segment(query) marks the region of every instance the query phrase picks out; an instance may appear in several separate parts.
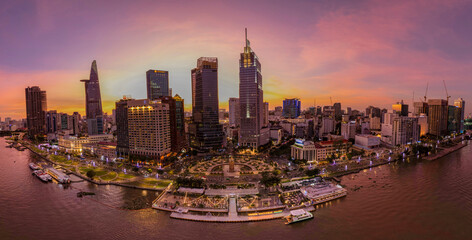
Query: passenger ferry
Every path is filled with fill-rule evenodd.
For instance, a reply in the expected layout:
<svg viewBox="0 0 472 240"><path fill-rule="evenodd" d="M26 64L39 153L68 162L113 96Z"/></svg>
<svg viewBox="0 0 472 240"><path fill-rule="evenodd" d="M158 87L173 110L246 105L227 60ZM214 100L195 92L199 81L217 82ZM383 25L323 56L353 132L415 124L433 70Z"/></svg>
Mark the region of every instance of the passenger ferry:
<svg viewBox="0 0 472 240"><path fill-rule="evenodd" d="M288 221L284 224L290 224L306 220L311 219L314 217L313 214L303 209L297 209L299 210L294 210L290 211L290 215L284 218Z"/></svg>
<svg viewBox="0 0 472 240"><path fill-rule="evenodd" d="M67 175L63 172L57 169L51 167L46 169L48 174L50 175L60 183L61 183L65 184L70 183L70 179L68 175Z"/></svg>
<svg viewBox="0 0 472 240"><path fill-rule="evenodd" d="M29 163L29 167L33 170L40 170L41 168L37 165L34 163Z"/></svg>

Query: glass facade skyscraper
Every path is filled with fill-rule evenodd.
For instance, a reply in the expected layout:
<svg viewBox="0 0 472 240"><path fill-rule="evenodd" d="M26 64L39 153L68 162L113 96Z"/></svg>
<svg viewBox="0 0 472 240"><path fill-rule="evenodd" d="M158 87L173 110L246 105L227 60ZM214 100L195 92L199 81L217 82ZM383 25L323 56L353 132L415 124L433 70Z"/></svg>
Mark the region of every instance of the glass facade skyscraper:
<svg viewBox="0 0 472 240"><path fill-rule="evenodd" d="M157 99L164 96L170 96L169 89L169 82L168 71L156 70L149 70L146 72L147 94L147 98L153 100Z"/></svg>
<svg viewBox="0 0 472 240"><path fill-rule="evenodd" d="M218 88L218 60L214 57L203 57L198 59L196 68L192 69L191 73L192 81L192 123L189 124L189 142L191 147L196 149L205 151L222 147L224 134L223 133L222 126L219 122L218 113L219 109Z"/></svg>
<svg viewBox="0 0 472 240"><path fill-rule="evenodd" d="M284 99L283 102L283 116L286 118L296 118L300 116L301 112L301 103L299 99L293 98L295 99Z"/></svg>
<svg viewBox="0 0 472 240"><path fill-rule="evenodd" d="M91 67L90 78L85 80L80 81L85 83L86 101L86 114L88 130L88 135L95 135L103 133L103 116L101 98L99 82L97 66L96 61L94 60Z"/></svg>
<svg viewBox="0 0 472 240"><path fill-rule="evenodd" d="M244 48L244 52L240 54L240 68L239 75L240 79L239 92L240 116L240 132L239 145L256 148L267 143L269 138L261 136L261 130L263 126L263 113L264 109L263 102L262 77L261 70L261 65L257 56L250 47L250 43L247 37L247 28L246 31L246 44Z"/></svg>

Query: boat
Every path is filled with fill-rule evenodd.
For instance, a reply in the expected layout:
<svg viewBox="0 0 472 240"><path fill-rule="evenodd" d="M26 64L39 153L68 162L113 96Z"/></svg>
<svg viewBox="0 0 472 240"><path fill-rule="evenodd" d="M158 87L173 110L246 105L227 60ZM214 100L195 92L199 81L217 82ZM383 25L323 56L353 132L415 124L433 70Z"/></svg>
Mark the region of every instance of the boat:
<svg viewBox="0 0 472 240"><path fill-rule="evenodd" d="M40 180L44 182L48 182L49 181L48 176L51 177L47 174L46 174L41 170L36 170L33 172L33 176L34 175L40 179Z"/></svg>
<svg viewBox="0 0 472 240"><path fill-rule="evenodd" d="M306 220L311 219L314 217L312 213L303 209L296 209L298 210L294 210L290 211L290 215L286 216L285 218L287 222L284 224L290 224Z"/></svg>
<svg viewBox="0 0 472 240"><path fill-rule="evenodd" d="M77 197L81 197L89 195L95 195L95 193L93 192L84 192L82 191L77 193Z"/></svg>
<svg viewBox="0 0 472 240"><path fill-rule="evenodd" d="M29 167L33 170L40 170L41 168L37 165L34 163L29 163Z"/></svg>
<svg viewBox="0 0 472 240"><path fill-rule="evenodd" d="M61 171L52 167L48 168L47 167L46 171L51 177L55 179L60 183L61 183L65 184L70 183L70 179L68 175Z"/></svg>

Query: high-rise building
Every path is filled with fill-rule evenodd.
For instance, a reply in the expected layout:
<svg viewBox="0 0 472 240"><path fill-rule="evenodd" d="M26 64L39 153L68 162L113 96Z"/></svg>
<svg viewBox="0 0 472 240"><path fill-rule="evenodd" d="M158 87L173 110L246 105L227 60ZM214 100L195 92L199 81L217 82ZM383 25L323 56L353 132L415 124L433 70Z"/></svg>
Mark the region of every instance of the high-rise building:
<svg viewBox="0 0 472 240"><path fill-rule="evenodd" d="M185 120L184 98L181 98L177 93L174 97L175 103L175 123L176 135L175 142L172 143L177 147L173 147L176 149L181 150L184 148L187 148L187 144L188 142L186 137Z"/></svg>
<svg viewBox="0 0 472 240"><path fill-rule="evenodd" d="M135 155L153 157L157 158L170 152L171 148L170 126L169 111L169 105L161 102L161 100L152 100L145 99L141 100L133 100L127 101L128 113L129 155Z"/></svg>
<svg viewBox="0 0 472 240"><path fill-rule="evenodd" d="M448 124L447 122L448 129L448 133L458 133L460 132L461 122L461 108L456 106L448 106Z"/></svg>
<svg viewBox="0 0 472 240"><path fill-rule="evenodd" d="M218 60L214 57L202 57L197 60L197 67L191 70L192 78L192 123L188 124L189 139L190 147L204 151L222 147L224 134L221 123L219 125L218 112L219 107L218 92Z"/></svg>
<svg viewBox="0 0 472 240"><path fill-rule="evenodd" d="M250 46L250 42L247 38L247 28L246 30L245 38L246 44L244 48L244 52L240 54L240 68L239 75L240 79L239 90L240 114L240 126L239 145L256 148L269 142L269 131L261 131L263 127L263 97L262 82L261 65L257 56Z"/></svg>
<svg viewBox="0 0 472 240"><path fill-rule="evenodd" d="M85 83L86 101L86 115L88 130L88 134L91 135L103 134L103 116L101 98L99 82L97 66L95 59L92 63L90 74L90 78L85 80L80 81Z"/></svg>
<svg viewBox="0 0 472 240"><path fill-rule="evenodd" d="M410 117L404 117L400 116L393 120L392 131L392 145L400 145L417 142L419 139L420 133L420 129L418 123L418 118Z"/></svg>
<svg viewBox="0 0 472 240"><path fill-rule="evenodd" d="M69 115L65 113L60 113L59 119L60 125L60 130L71 130L71 124Z"/></svg>
<svg viewBox="0 0 472 240"><path fill-rule="evenodd" d="M301 109L301 103L299 99L295 98L293 99L284 99L283 102L283 116L286 118L297 118L299 115L300 117Z"/></svg>
<svg viewBox="0 0 472 240"><path fill-rule="evenodd" d="M125 156L129 154L129 142L128 119L128 102L135 99L126 98L128 97L124 97L115 103L115 111L116 131L117 145L116 150L118 156Z"/></svg>
<svg viewBox="0 0 472 240"><path fill-rule="evenodd" d="M55 133L58 131L58 127L59 123L58 114L56 110L49 110L51 111L47 111L46 118L46 125L47 133Z"/></svg>
<svg viewBox="0 0 472 240"><path fill-rule="evenodd" d="M268 127L269 123L269 104L268 102L264 102L263 105L263 127Z"/></svg>
<svg viewBox="0 0 472 240"><path fill-rule="evenodd" d="M404 104L403 99L401 102L397 102L397 104L393 104L392 107L393 111L397 113L401 116L403 116L407 117L408 115L408 105L406 104Z"/></svg>
<svg viewBox="0 0 472 240"><path fill-rule="evenodd" d="M179 96L177 94L175 98L168 96L163 96L159 98L162 102L169 105L170 132L171 140L171 152L180 152L185 146L185 137L184 114L184 110L183 108L184 104L183 99Z"/></svg>
<svg viewBox="0 0 472 240"><path fill-rule="evenodd" d="M342 135L344 139L348 140L352 138L353 139L355 138L356 132L356 122L354 121L349 121L351 122L346 122L341 124L341 135Z"/></svg>
<svg viewBox="0 0 472 240"><path fill-rule="evenodd" d="M282 116L283 114L283 107L281 106L276 106L274 110L274 115L277 116Z"/></svg>
<svg viewBox="0 0 472 240"><path fill-rule="evenodd" d="M25 89L26 105L27 124L28 132L29 137L31 138L38 134L45 134L47 130L46 127L46 116L47 106L46 91L41 91L40 87L34 86L32 87L28 87Z"/></svg>
<svg viewBox="0 0 472 240"><path fill-rule="evenodd" d="M446 100L440 99L429 99L428 102L428 118L429 132L431 135L438 136L444 136L448 134L447 128L448 110L448 105Z"/></svg>
<svg viewBox="0 0 472 240"><path fill-rule="evenodd" d="M333 108L334 106L334 110L335 118L337 119L341 117L342 116L341 103L334 103Z"/></svg>
<svg viewBox="0 0 472 240"><path fill-rule="evenodd" d="M80 131L80 125L81 117L79 113L78 112L74 112L73 114L69 116L69 121L71 125L70 128L72 130L72 134L75 135L79 135Z"/></svg>
<svg viewBox="0 0 472 240"><path fill-rule="evenodd" d="M169 82L168 71L156 70L149 70L146 72L147 94L147 98L151 100L157 99L164 96L171 96L169 88Z"/></svg>
<svg viewBox="0 0 472 240"><path fill-rule="evenodd" d="M462 132L466 129L464 129L465 111L465 102L462 98L458 98L458 99L454 101L454 106L455 106L461 109L460 124L460 132Z"/></svg>
<svg viewBox="0 0 472 240"><path fill-rule="evenodd" d="M229 122L230 126L239 126L240 124L240 111L239 98L229 98Z"/></svg>
<svg viewBox="0 0 472 240"><path fill-rule="evenodd" d="M426 102L414 102L413 104L414 108L413 115L416 116L420 116L422 114L428 115L428 103Z"/></svg>

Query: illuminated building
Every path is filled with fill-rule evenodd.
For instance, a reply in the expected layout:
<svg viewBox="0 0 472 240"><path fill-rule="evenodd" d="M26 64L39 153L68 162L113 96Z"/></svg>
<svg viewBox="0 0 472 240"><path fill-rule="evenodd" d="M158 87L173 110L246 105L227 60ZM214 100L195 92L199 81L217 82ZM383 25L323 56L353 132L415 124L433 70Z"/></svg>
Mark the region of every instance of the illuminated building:
<svg viewBox="0 0 472 240"><path fill-rule="evenodd" d="M454 101L454 106L455 106L461 109L460 120L460 127L459 125L460 132L463 132L465 130L464 127L465 105L465 101L461 98L458 99Z"/></svg>
<svg viewBox="0 0 472 240"><path fill-rule="evenodd" d="M403 99L402 101L392 105L393 112L398 114L398 115L407 117L408 115L408 105L406 104L404 104Z"/></svg>
<svg viewBox="0 0 472 240"><path fill-rule="evenodd" d="M245 38L246 44L244 48L244 52L240 54L240 67L239 76L240 80L239 89L240 119L240 130L239 143L241 146L245 146L253 148L258 148L259 146L267 144L269 140L269 129L265 127L263 131L264 117L263 94L262 83L261 65L257 56L250 47L250 43L247 37L247 28L246 30Z"/></svg>
<svg viewBox="0 0 472 240"><path fill-rule="evenodd" d="M89 135L103 134L103 116L101 99L99 82L97 66L95 59L92 63L90 74L90 78L85 80L80 81L85 83L86 101L86 115L88 130Z"/></svg>
<svg viewBox="0 0 472 240"><path fill-rule="evenodd" d="M169 93L169 82L168 71L156 70L148 70L146 73L147 95L147 99L154 100L164 96L171 96Z"/></svg>
<svg viewBox="0 0 472 240"><path fill-rule="evenodd" d="M129 145L129 154L135 155L155 157L162 156L170 152L171 148L170 123L169 114L169 105L164 103L160 100L152 100L145 99L141 100L131 100L127 102L128 110L128 123Z"/></svg>
<svg viewBox="0 0 472 240"><path fill-rule="evenodd" d="M288 118L297 118L301 113L301 103L299 99L295 98L293 99L284 99L283 102L283 117Z"/></svg>

